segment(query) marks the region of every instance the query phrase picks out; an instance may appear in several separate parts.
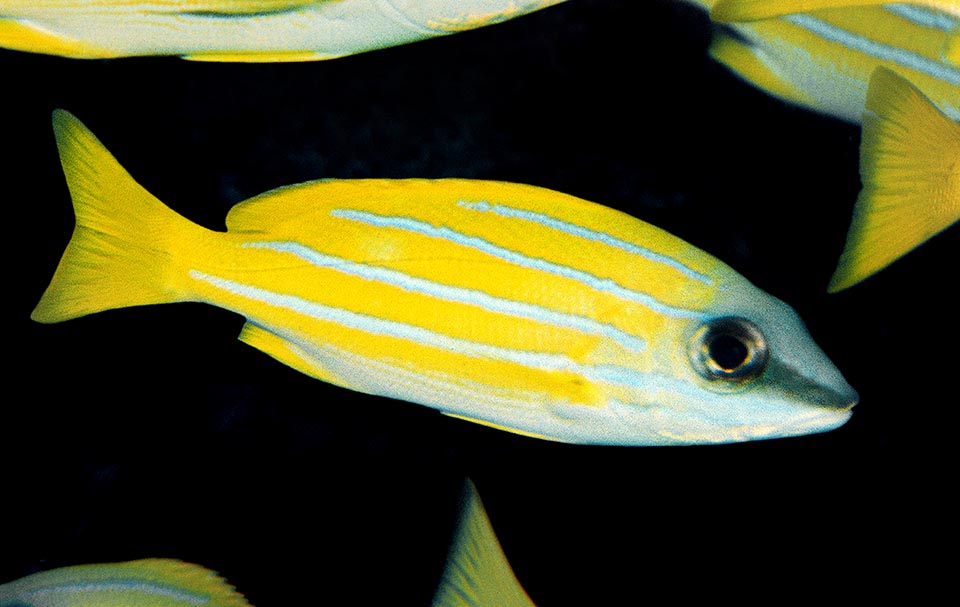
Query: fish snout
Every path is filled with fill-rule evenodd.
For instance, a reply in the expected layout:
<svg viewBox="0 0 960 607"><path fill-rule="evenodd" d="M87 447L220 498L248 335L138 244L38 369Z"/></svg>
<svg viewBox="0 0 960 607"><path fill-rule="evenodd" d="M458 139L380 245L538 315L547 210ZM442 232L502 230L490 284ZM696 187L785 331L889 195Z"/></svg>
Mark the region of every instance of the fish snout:
<svg viewBox="0 0 960 607"><path fill-rule="evenodd" d="M842 412L852 409L859 401L859 395L855 389L846 382L839 374L820 374L808 375L786 364L775 361L771 361L769 372L776 377L775 384L790 400L810 406Z"/></svg>

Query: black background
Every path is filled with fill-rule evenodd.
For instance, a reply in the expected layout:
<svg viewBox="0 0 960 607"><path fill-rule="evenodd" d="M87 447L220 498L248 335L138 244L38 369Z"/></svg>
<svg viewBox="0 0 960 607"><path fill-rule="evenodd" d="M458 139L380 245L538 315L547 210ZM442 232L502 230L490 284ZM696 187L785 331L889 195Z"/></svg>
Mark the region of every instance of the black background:
<svg viewBox="0 0 960 607"><path fill-rule="evenodd" d="M427 605L440 575L464 474L474 477L519 579L540 606L645 604L659 597L744 600L930 589L940 578L932 550L954 526L956 368L956 228L880 274L839 296L826 294L857 192L859 128L785 104L739 81L705 55L712 27L697 8L669 1L573 0L518 20L454 36L326 62L254 65L204 64L166 57L83 62L0 50L0 89L6 378L0 430L0 582L58 566L159 556L183 559L218 570L260 607L296 604ZM463 177L514 181L544 186L620 209L668 230L732 265L757 285L792 304L862 398L851 422L832 433L793 439L711 447L653 448L580 447L533 440L454 420L417 405L357 394L307 378L235 340L244 319L208 305L184 304L117 310L47 327L28 320L72 231L72 214L50 127L50 111L61 106L80 117L146 189L192 221L220 230L229 207L268 188L324 177Z"/></svg>

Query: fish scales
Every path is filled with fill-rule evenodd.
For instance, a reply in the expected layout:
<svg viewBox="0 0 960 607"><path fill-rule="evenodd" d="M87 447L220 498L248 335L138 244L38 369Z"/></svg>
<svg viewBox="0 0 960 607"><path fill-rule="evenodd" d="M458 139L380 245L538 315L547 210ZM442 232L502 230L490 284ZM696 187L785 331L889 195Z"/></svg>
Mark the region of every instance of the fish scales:
<svg viewBox="0 0 960 607"><path fill-rule="evenodd" d="M192 268L198 294L213 286L205 299L239 312L258 325L282 333L281 327L299 323L299 333L311 335L314 344L327 344L369 359L387 355L400 367L465 379L475 384L510 385L519 391L556 383L547 376L563 376L567 393L554 391L552 398L591 404L579 386L592 382L591 366L624 366L624 358L643 361L646 335L663 331L670 314L622 296L628 285L642 299L653 296L640 289L651 284L661 297L687 296L686 305L671 304L670 311L683 317L703 314L690 305L692 291L708 302L709 288L700 282L700 288L672 289L684 273L670 257L646 259L611 244L560 231L556 227L480 212L459 200L466 184L474 195L531 208L541 190L509 184L467 184L455 180L438 183L425 181L379 182L321 182L281 191L289 209L298 195L311 206L309 215L299 214L292 221L259 226L260 213L243 225L253 232L234 248L212 255L216 260L235 259L226 265L236 270ZM354 220L358 212L367 213L377 209L377 217L418 224L453 234L450 238ZM471 245L471 238L522 257L519 264ZM573 227L576 214L564 213L563 200L553 196L551 214ZM340 193L347 188L366 192L365 200L343 207ZM637 237L620 228L618 240L623 246ZM276 316L277 309L284 309L283 323L256 320ZM611 221L629 224L628 218L611 211ZM615 238L593 226L589 234ZM624 266L630 256L633 273L616 270ZM311 225L317 232L305 235L302 225ZM569 196L569 205L575 209L580 202ZM380 191L376 200L369 196L370 189ZM632 248L649 250L633 242Z"/></svg>
<svg viewBox="0 0 960 607"><path fill-rule="evenodd" d="M723 263L667 233L620 212L543 188L509 183L453 179L318 181L280 188L237 205L227 216L227 233L209 231L177 215L138 185L75 118L59 110L53 117L58 146L77 215L77 227L54 277L32 316L40 322L55 322L115 307L184 301L201 301L239 313L248 319L239 338L303 373L351 389L428 405L448 414L522 434L571 442L611 444L678 444L743 440L826 430L845 422L857 396L810 338L790 308L756 288ZM712 339L738 343L728 367L718 370Z"/></svg>

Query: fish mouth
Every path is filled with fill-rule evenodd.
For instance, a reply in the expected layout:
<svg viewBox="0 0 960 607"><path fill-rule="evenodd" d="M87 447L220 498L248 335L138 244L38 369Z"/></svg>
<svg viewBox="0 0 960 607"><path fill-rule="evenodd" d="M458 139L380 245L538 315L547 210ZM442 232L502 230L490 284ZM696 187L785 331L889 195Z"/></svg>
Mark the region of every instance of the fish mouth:
<svg viewBox="0 0 960 607"><path fill-rule="evenodd" d="M769 385L774 386L787 400L804 403L819 410L826 410L838 413L848 413L859 401L859 394L847 383L841 377L834 377L828 382L822 378L810 377L791 366L776 362L772 362L768 368L768 372L772 380Z"/></svg>
<svg viewBox="0 0 960 607"><path fill-rule="evenodd" d="M796 420L785 429L789 434L798 435L826 432L837 428L845 424L852 416L852 408L856 405L856 401L848 403L845 407L838 407L826 409L821 409L810 415L804 416Z"/></svg>

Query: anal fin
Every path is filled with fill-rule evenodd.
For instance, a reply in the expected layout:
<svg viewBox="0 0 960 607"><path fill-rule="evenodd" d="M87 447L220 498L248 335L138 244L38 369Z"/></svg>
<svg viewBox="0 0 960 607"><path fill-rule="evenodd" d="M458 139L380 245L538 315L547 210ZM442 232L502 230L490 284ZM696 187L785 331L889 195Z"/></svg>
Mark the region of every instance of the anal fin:
<svg viewBox="0 0 960 607"><path fill-rule="evenodd" d="M456 414L443 411L444 414L451 417L485 426L499 430L527 437L553 441L559 440L547 435L531 432L515 429L507 426L484 420L459 414Z"/></svg>
<svg viewBox="0 0 960 607"><path fill-rule="evenodd" d="M326 382L343 385L341 381L326 369L316 364L315 360L295 344L272 332L248 321L242 329L238 339L243 342L267 354L288 366L309 376Z"/></svg>
<svg viewBox="0 0 960 607"><path fill-rule="evenodd" d="M309 51L277 51L274 52L213 53L200 53L182 56L182 58L191 61L214 62L259 63L299 62L329 60L344 56L344 54L332 53L324 53Z"/></svg>
<svg viewBox="0 0 960 607"><path fill-rule="evenodd" d="M755 48L744 42L729 35L719 33L714 39L709 50L710 55L716 60L753 85L777 97L809 107L816 107L815 101L797 88L791 83L775 72L757 53Z"/></svg>

